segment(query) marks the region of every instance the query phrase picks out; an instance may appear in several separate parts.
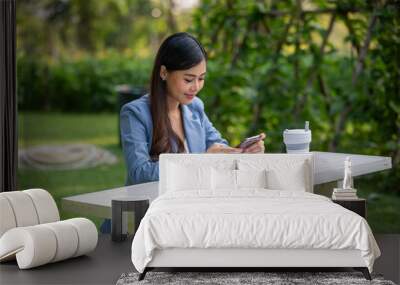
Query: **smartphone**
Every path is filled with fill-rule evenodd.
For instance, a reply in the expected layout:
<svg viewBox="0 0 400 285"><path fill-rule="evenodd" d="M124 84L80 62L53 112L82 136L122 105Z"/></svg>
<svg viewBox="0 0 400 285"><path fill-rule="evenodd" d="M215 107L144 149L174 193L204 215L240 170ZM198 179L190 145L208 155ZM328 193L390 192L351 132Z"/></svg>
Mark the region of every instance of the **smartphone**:
<svg viewBox="0 0 400 285"><path fill-rule="evenodd" d="M261 140L262 136L261 134L259 135L258 135L250 137L247 138L240 143L238 147L244 149Z"/></svg>

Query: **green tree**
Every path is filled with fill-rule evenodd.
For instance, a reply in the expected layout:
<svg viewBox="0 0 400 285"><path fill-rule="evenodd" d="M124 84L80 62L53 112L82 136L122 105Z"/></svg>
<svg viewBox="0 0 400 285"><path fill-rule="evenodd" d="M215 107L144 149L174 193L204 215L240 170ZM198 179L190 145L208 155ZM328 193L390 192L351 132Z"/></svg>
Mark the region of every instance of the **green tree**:
<svg viewBox="0 0 400 285"><path fill-rule="evenodd" d="M385 1L366 2L353 0L331 1L236 1L226 0L216 1L204 0L195 13L193 31L207 48L209 55L209 74L203 96L209 109L214 108L210 115L217 125L235 143L243 137L262 131L267 131L267 148L271 151L283 151L282 133L285 128L301 128L306 120L310 121L313 133L312 149L392 156L394 167L384 188L400 192L399 185L400 177L399 162L400 126L399 115L400 105L399 28L400 10L397 2Z"/></svg>

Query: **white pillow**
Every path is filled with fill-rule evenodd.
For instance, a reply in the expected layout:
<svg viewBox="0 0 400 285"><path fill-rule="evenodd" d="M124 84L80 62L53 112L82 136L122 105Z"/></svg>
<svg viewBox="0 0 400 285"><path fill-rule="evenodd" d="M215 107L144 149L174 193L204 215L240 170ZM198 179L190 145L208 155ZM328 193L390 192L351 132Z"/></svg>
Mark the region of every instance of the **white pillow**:
<svg viewBox="0 0 400 285"><path fill-rule="evenodd" d="M303 158L299 159L295 157L280 157L267 157L264 159L259 158L250 160L242 159L238 160L238 168L241 170L256 170L265 169L266 171L267 188L275 190L311 191L308 189L312 189L311 180L312 173L311 160L309 159L304 160Z"/></svg>
<svg viewBox="0 0 400 285"><path fill-rule="evenodd" d="M302 162L300 163L291 163L287 169L277 168L267 170L267 189L279 190L300 191L306 192L308 188L309 182L308 180L309 172L308 162Z"/></svg>
<svg viewBox="0 0 400 285"><path fill-rule="evenodd" d="M212 170L212 189L215 191L232 191L236 190L237 186L236 179L236 170L228 169L218 169L213 167Z"/></svg>
<svg viewBox="0 0 400 285"><path fill-rule="evenodd" d="M218 192L225 192L239 190L243 188L267 188L266 171L264 170L240 170L220 169L212 168L212 187L215 193Z"/></svg>
<svg viewBox="0 0 400 285"><path fill-rule="evenodd" d="M168 173L167 186L166 184L167 191L181 191L199 189L212 189L211 180L211 167L203 166L190 166L173 163L168 163Z"/></svg>
<svg viewBox="0 0 400 285"><path fill-rule="evenodd" d="M267 188L267 178L266 171L265 169L263 170L236 170L237 189L238 188Z"/></svg>

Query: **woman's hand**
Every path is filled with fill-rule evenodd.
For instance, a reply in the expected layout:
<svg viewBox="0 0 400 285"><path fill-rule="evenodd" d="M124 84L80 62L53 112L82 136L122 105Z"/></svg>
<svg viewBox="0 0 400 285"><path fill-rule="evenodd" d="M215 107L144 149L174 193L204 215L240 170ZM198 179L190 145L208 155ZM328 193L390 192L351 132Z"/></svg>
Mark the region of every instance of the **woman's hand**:
<svg viewBox="0 0 400 285"><path fill-rule="evenodd" d="M207 153L233 153L233 154L237 153L241 153L244 151L240 148L235 148L227 146L223 144L215 143L207 149Z"/></svg>
<svg viewBox="0 0 400 285"><path fill-rule="evenodd" d="M243 153L264 153L265 151L264 140L266 136L265 133L261 133L262 137L263 138L259 141L251 145L243 150Z"/></svg>

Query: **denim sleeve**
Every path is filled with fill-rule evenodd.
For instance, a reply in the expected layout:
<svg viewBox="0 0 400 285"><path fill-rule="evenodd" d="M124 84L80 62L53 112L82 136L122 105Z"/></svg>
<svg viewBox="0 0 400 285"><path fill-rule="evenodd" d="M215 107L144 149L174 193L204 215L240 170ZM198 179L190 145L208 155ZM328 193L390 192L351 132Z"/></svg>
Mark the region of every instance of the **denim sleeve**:
<svg viewBox="0 0 400 285"><path fill-rule="evenodd" d="M149 153L149 145L146 139L146 126L140 117L140 112L131 109L125 106L121 110L120 118L121 138L124 156L126 161L128 178L127 185L136 184L159 180L159 163L151 161Z"/></svg>
<svg viewBox="0 0 400 285"><path fill-rule="evenodd" d="M202 123L205 130L206 145L206 149L207 149L212 145L215 143L219 143L221 144L228 145L228 141L222 138L221 134L220 133L213 125L207 116L204 110L204 106L203 102L199 99L197 102L199 112L201 115L202 119Z"/></svg>

